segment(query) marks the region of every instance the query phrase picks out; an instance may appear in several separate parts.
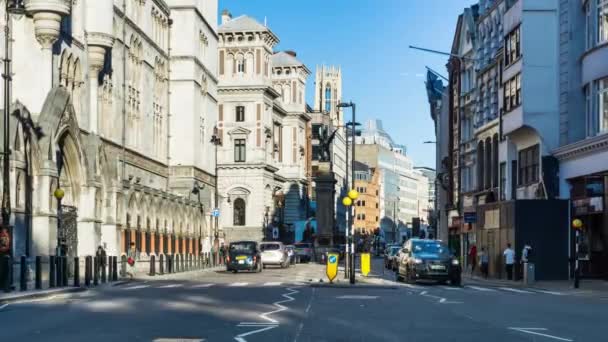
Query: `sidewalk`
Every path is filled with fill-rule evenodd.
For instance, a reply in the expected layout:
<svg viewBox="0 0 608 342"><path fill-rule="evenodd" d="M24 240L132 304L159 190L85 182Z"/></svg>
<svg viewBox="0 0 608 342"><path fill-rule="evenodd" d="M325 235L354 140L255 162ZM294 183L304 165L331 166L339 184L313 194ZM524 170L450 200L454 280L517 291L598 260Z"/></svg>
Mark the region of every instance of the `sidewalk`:
<svg viewBox="0 0 608 342"><path fill-rule="evenodd" d="M522 281L511 281L503 279L494 279L490 278L486 279L479 276L467 274L463 274L463 284L474 284L498 287L524 287L552 291L579 293L599 294L608 296L608 281L593 279L584 279L580 281L579 289L574 288L574 284L573 280L542 281L538 281L531 284L526 284Z"/></svg>

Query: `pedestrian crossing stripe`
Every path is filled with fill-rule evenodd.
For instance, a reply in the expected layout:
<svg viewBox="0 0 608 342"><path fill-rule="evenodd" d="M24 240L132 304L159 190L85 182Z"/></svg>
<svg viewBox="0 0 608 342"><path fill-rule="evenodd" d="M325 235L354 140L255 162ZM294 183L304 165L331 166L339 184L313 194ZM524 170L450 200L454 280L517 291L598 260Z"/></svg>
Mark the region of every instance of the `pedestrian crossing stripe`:
<svg viewBox="0 0 608 342"><path fill-rule="evenodd" d="M560 296L564 295L563 293L559 292L552 291L542 290L535 289L534 291L546 294L548 294Z"/></svg>
<svg viewBox="0 0 608 342"><path fill-rule="evenodd" d="M123 288L126 290L133 290L147 288L151 286L149 285L136 285L138 286L134 286Z"/></svg>
<svg viewBox="0 0 608 342"><path fill-rule="evenodd" d="M268 283L264 283L263 286L279 286L283 283L279 282L266 282Z"/></svg>
<svg viewBox="0 0 608 342"><path fill-rule="evenodd" d="M506 291L508 291L518 293L532 294L533 292L517 289L505 287L500 287L499 289Z"/></svg>
<svg viewBox="0 0 608 342"><path fill-rule="evenodd" d="M455 291L462 289L458 287L442 286L441 287L442 289L449 290L457 290Z"/></svg>
<svg viewBox="0 0 608 342"><path fill-rule="evenodd" d="M470 285L465 287L480 291L487 292L496 292L496 290L488 288L479 287L477 286L472 286Z"/></svg>
<svg viewBox="0 0 608 342"><path fill-rule="evenodd" d="M228 286L233 287L241 287L246 286L249 284L245 282L235 282L237 283L233 283Z"/></svg>
<svg viewBox="0 0 608 342"><path fill-rule="evenodd" d="M172 288L183 287L183 284L169 284L167 285L161 286L158 288Z"/></svg>
<svg viewBox="0 0 608 342"><path fill-rule="evenodd" d="M200 284L192 286L192 288L208 288L213 286L215 284L207 283L205 284Z"/></svg>

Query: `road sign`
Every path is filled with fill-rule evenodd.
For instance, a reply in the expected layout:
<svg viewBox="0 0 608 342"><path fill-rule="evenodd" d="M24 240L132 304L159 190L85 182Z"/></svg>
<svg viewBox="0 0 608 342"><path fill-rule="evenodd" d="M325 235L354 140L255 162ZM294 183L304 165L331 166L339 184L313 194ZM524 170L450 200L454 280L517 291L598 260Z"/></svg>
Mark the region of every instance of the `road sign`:
<svg viewBox="0 0 608 342"><path fill-rule="evenodd" d="M214 208L216 209L213 209L212 213L211 213L213 217L218 217L220 216L220 212L219 208Z"/></svg>
<svg viewBox="0 0 608 342"><path fill-rule="evenodd" d="M326 274L331 284L336 277L338 272L338 265L339 255L336 253L329 253L328 255L326 269Z"/></svg>
<svg viewBox="0 0 608 342"><path fill-rule="evenodd" d="M370 270L370 254L368 253L361 253L361 272L363 276L367 276L369 274Z"/></svg>

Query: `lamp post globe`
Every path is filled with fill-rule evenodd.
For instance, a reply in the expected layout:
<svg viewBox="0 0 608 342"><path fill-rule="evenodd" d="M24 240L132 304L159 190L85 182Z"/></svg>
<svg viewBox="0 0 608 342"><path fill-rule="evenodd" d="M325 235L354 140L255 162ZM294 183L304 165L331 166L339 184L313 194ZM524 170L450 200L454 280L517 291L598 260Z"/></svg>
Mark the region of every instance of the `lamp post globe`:
<svg viewBox="0 0 608 342"><path fill-rule="evenodd" d="M583 224L582 220L581 220L577 218L572 221L572 226L574 229L578 229L582 228Z"/></svg>
<svg viewBox="0 0 608 342"><path fill-rule="evenodd" d="M342 201L342 203L343 205L348 207L352 205L352 199L349 197L344 197Z"/></svg>
<svg viewBox="0 0 608 342"><path fill-rule="evenodd" d="M348 192L348 197L353 200L357 199L359 196L359 195L358 191L357 191L353 189Z"/></svg>
<svg viewBox="0 0 608 342"><path fill-rule="evenodd" d="M54 192L53 194L55 198L59 200L63 199L63 198L65 194L64 190L60 188L57 188Z"/></svg>

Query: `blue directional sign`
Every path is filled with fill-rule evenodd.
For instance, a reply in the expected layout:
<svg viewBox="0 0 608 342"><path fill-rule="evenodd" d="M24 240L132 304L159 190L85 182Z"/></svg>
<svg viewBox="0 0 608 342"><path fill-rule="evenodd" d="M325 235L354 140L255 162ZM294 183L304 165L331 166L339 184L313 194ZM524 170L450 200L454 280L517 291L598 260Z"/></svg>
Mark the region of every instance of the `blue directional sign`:
<svg viewBox="0 0 608 342"><path fill-rule="evenodd" d="M337 257L334 255L330 255L329 258L329 262L332 263L332 264L337 262Z"/></svg>
<svg viewBox="0 0 608 342"><path fill-rule="evenodd" d="M214 208L216 209L213 209L212 214L213 217L218 217L220 216L220 212L218 208Z"/></svg>

